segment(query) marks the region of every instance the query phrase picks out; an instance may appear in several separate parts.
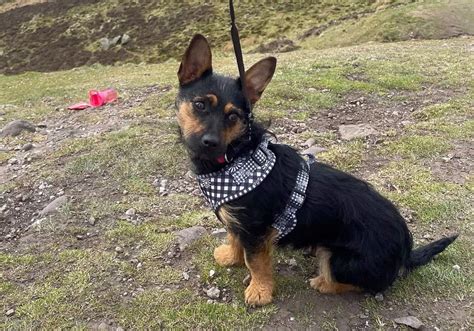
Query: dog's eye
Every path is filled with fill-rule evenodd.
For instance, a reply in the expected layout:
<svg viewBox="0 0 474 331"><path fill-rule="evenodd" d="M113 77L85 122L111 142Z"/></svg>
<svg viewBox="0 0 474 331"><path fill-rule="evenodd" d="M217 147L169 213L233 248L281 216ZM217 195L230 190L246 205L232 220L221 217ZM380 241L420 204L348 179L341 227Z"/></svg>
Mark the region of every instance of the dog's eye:
<svg viewBox="0 0 474 331"><path fill-rule="evenodd" d="M195 109L199 111L203 111L205 109L205 105L204 102L200 101L197 101L193 102L193 105Z"/></svg>
<svg viewBox="0 0 474 331"><path fill-rule="evenodd" d="M230 122L236 122L239 118L240 117L236 114L233 114L233 113L229 115L228 118Z"/></svg>

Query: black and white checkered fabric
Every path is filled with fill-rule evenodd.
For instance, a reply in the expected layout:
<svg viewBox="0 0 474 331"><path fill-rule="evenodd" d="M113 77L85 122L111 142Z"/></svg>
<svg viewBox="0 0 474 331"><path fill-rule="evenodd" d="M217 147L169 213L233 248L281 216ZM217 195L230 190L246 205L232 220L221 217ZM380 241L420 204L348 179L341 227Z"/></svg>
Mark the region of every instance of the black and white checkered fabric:
<svg viewBox="0 0 474 331"><path fill-rule="evenodd" d="M310 163L311 165L315 160L313 155L308 155L308 160L302 164L301 168L297 175L296 183L289 200L284 210L275 220L272 226L278 231L277 241L281 239L292 231L296 227L297 223L296 213L302 206L305 200L306 194L305 194L309 180Z"/></svg>
<svg viewBox="0 0 474 331"><path fill-rule="evenodd" d="M223 204L236 199L246 194L255 188L265 179L272 169L275 163L276 158L274 153L268 147L268 140L264 139L253 152L247 154L237 158L232 162L219 171L208 174L198 175L197 177L200 188L211 208L215 211Z"/></svg>
<svg viewBox="0 0 474 331"><path fill-rule="evenodd" d="M275 163L276 157L274 153L268 148L268 140L264 139L253 152L249 153L238 158L219 171L207 174L199 175L197 177L200 188L207 201L215 212L222 205L238 198L246 194L254 189L265 179L272 169ZM305 198L305 194L309 178L309 172L310 164L314 162L314 156L308 154L308 161L302 163L302 167L298 173L297 177L296 184L290 196L290 200L282 213L276 217L274 224L272 225L278 232L277 240L279 240L292 231L295 227L297 222L296 215L297 210L303 205Z"/></svg>

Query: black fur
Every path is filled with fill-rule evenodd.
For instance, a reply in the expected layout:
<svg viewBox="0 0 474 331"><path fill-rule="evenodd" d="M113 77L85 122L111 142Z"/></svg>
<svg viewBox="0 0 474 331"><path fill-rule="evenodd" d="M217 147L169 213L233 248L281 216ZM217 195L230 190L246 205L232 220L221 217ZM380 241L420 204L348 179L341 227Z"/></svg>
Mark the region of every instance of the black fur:
<svg viewBox="0 0 474 331"><path fill-rule="evenodd" d="M333 278L340 283L351 284L370 292L382 291L392 284L402 269L410 270L428 262L455 240L456 236L442 239L420 248L413 250L413 242L411 234L403 218L393 204L381 195L368 183L320 162L311 164L310 177L304 204L297 214L298 223L295 229L280 241L278 245L291 245L295 248L323 247L331 251L330 266ZM236 210L235 215L239 223L230 225L229 231L239 238L247 255L251 256L268 236L275 218L285 207L296 180L302 159L294 149L286 145L270 143L270 149L276 154L276 164L266 179L255 190L228 204ZM220 103L232 102L241 108L245 106L238 80L209 73L188 85L181 87L177 100L179 102L210 93L217 95ZM195 171L199 174L215 171L224 166L216 162L204 151L200 152L193 146L199 142L199 135L185 140L185 144L188 148ZM244 139L234 142L243 147L241 151L246 152L255 148L268 132L263 126L255 122L252 127L252 140L246 143ZM207 121L221 121L225 117L217 111L209 115Z"/></svg>

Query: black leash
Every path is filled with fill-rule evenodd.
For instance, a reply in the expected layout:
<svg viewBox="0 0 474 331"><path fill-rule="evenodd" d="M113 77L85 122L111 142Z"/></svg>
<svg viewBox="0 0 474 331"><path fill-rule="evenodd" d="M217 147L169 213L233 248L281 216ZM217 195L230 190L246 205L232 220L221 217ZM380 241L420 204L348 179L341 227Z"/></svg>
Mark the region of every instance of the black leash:
<svg viewBox="0 0 474 331"><path fill-rule="evenodd" d="M229 9L231 21L231 29L230 31L235 55L238 67L240 80L242 88L242 90L246 105L246 109L248 132L248 141L250 141L252 132L251 131L252 124L254 119L252 109L252 105L248 97L246 85L245 74L245 70L239 34L237 27L235 23L235 15L233 3L233 0L229 0ZM232 147L233 151L233 155L229 158L226 152L225 156L227 162L232 161L233 157L244 147L241 143L238 147Z"/></svg>

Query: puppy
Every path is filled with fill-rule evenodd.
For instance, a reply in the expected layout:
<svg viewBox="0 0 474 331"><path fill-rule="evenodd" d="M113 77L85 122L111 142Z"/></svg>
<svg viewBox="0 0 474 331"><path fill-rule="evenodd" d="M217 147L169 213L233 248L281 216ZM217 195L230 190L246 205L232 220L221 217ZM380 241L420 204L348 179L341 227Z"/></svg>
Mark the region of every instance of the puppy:
<svg viewBox="0 0 474 331"><path fill-rule="evenodd" d="M413 240L404 220L394 205L367 183L321 162L307 161L290 146L269 142L269 132L261 125L253 121L247 101L254 105L259 99L275 72L276 58L268 57L254 64L245 74L246 99L240 80L213 73L211 51L207 40L201 35L195 35L184 54L178 73L180 89L176 100L178 122L183 142L189 154L202 191L219 219L225 224L228 232L228 243L217 247L214 252L215 261L222 266L244 265L250 270L251 280L245 291L245 302L252 307L271 303L274 286L271 256L272 246L291 245L295 248L311 248L319 258L319 275L310 280L310 286L322 293L341 293L349 291L366 291L374 293L382 291L392 284L402 270L410 270L427 263L456 239L457 235L442 239L413 250Z"/></svg>

